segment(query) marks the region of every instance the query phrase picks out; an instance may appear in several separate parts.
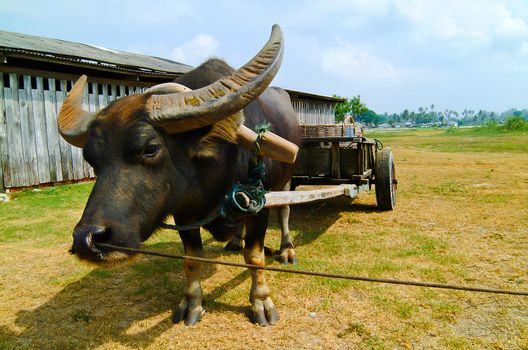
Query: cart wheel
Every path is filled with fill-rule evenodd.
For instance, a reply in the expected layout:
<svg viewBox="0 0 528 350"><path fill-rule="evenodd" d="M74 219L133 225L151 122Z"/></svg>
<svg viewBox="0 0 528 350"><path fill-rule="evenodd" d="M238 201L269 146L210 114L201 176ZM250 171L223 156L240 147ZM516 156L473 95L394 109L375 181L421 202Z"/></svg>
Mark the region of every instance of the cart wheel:
<svg viewBox="0 0 528 350"><path fill-rule="evenodd" d="M380 210L393 210L396 205L396 198L397 182L395 172L394 158L390 148L385 148L385 149L378 151L375 164L375 188L377 205Z"/></svg>

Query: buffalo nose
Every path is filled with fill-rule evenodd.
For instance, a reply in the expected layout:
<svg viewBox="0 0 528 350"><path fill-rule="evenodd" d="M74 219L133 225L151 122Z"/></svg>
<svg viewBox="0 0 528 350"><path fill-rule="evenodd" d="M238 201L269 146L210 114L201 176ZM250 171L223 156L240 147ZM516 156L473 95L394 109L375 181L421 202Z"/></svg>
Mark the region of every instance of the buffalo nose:
<svg viewBox="0 0 528 350"><path fill-rule="evenodd" d="M80 258L85 259L89 259L100 258L103 252L94 245L99 242L103 242L109 239L109 231L106 227L100 226L83 226L76 228L73 234L73 244L71 252L77 254Z"/></svg>

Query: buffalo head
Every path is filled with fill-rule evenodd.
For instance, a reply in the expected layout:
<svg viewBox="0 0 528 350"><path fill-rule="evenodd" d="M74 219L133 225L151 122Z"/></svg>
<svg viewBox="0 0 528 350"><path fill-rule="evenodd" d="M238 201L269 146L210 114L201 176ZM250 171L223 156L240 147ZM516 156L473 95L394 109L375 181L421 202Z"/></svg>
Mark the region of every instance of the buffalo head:
<svg viewBox="0 0 528 350"><path fill-rule="evenodd" d="M191 222L212 211L233 180L238 156L238 145L249 144L238 131L243 121L242 110L265 90L279 69L283 52L282 35L279 26L274 26L269 40L260 52L245 65L228 76L195 91L173 83L158 85L140 94L123 97L95 114L82 109L82 95L87 79L85 75L76 82L61 108L58 120L59 130L64 139L73 145L82 148L84 157L96 172L97 179L81 219L73 231L73 250L80 258L99 263L112 262L126 258L127 254L96 247L97 242L136 248L153 233L168 215L175 214L175 220L181 223Z"/></svg>

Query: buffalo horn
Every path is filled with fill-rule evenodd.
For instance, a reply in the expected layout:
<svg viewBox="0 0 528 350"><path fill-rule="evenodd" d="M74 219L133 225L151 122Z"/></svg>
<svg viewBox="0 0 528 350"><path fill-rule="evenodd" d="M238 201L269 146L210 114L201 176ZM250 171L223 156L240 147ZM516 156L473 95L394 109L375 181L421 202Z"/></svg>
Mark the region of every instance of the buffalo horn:
<svg viewBox="0 0 528 350"><path fill-rule="evenodd" d="M299 149L297 145L273 133L268 131L262 137L260 148L260 155L275 160L291 164L294 163ZM240 146L251 151L255 149L255 142L257 138L257 134L252 130L242 124L237 131L237 141ZM145 93L154 92L159 93L182 92L192 91L191 89L183 85L175 83L165 83L163 84L156 85L146 90Z"/></svg>
<svg viewBox="0 0 528 350"><path fill-rule="evenodd" d="M191 89L183 85L176 83L171 82L167 83L164 83L153 86L143 92L146 93L152 93L158 94L177 93L193 91Z"/></svg>
<svg viewBox="0 0 528 350"><path fill-rule="evenodd" d="M87 81L87 75L82 75L74 85L62 105L58 117L58 126L61 136L69 143L77 147L82 148L86 142L88 126L94 118L95 114L84 110L82 107L83 92Z"/></svg>
<svg viewBox="0 0 528 350"><path fill-rule="evenodd" d="M279 25L274 25L268 42L253 59L227 77L219 80L205 87L187 92L164 94L154 94L149 97L146 108L150 119L161 126L169 133L176 133L188 131L212 124L241 110L257 97L267 88L279 69L283 52L283 39Z"/></svg>

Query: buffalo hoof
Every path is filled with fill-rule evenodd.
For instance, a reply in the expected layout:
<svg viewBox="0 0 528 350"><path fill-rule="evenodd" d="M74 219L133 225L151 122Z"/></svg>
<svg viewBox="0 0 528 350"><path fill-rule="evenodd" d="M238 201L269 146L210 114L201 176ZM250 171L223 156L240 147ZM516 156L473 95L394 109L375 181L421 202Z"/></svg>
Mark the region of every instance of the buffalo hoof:
<svg viewBox="0 0 528 350"><path fill-rule="evenodd" d="M201 305L194 302L184 297L176 308L173 313L172 318L173 323L177 324L184 320L185 326L191 326L197 324L200 320L205 311Z"/></svg>
<svg viewBox="0 0 528 350"><path fill-rule="evenodd" d="M280 251L278 253L278 261L284 264L287 265L290 263L294 265L298 264L298 259L292 245L285 247L281 247Z"/></svg>
<svg viewBox="0 0 528 350"><path fill-rule="evenodd" d="M280 317L270 297L268 297L264 300L260 300L258 299L252 302L250 313L250 318L252 322L261 326L265 326L272 325L276 324Z"/></svg>
<svg viewBox="0 0 528 350"><path fill-rule="evenodd" d="M240 251L243 249L242 242L240 239L234 238L228 242L224 248L225 251L230 251L235 252Z"/></svg>

